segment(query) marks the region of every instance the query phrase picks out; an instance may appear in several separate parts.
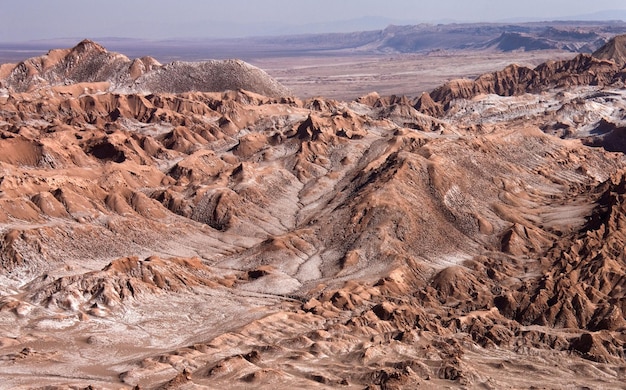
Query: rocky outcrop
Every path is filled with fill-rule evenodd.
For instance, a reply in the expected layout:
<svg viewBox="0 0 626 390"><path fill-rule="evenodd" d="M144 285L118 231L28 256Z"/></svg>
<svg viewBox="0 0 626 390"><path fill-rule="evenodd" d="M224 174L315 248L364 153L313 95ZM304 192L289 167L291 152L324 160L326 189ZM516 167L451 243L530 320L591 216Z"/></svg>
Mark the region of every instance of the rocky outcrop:
<svg viewBox="0 0 626 390"><path fill-rule="evenodd" d="M220 286L217 282L211 280L211 271L198 259L162 259L155 256L143 260L133 257L116 259L101 270L80 275L60 278L51 282L45 277L36 279L31 282L32 295L29 299L46 307L66 310L79 311L99 317L106 317L108 311L126 303L130 300L138 300L145 299L146 295L170 293L177 293L187 290L191 290L197 286Z"/></svg>
<svg viewBox="0 0 626 390"><path fill-rule="evenodd" d="M195 91L206 92L217 92L243 89L272 97L290 96L289 91L260 69L239 60L211 61L193 63L180 61L162 65L152 57L145 57L132 60L121 54L107 51L104 47L90 40L83 40L73 48L53 50L42 56L28 59L16 64L5 64L0 67L0 87L16 92L32 91L37 89L54 87L61 91L78 95L86 92L103 91L118 91L126 93L140 92L145 94L154 93L175 93Z"/></svg>
<svg viewBox="0 0 626 390"><path fill-rule="evenodd" d="M607 60L615 62L618 66L623 67L626 63L626 35L619 35L612 38L608 43L601 47L592 54L595 58Z"/></svg>
<svg viewBox="0 0 626 390"><path fill-rule="evenodd" d="M512 64L499 71L484 74L473 80L469 79L458 79L452 80L439 87L412 100L401 96L392 96L384 97L369 95L362 97L356 100L371 107L391 107L395 105L406 108L411 107L422 113L436 117L442 117L449 109L452 101L464 99L471 99L478 96L490 94L501 96L518 96L528 93L535 94L556 89L562 90L578 86L622 86L626 77L626 72L621 68L624 64L620 58L623 44L623 37L617 36L593 54L580 54L570 60L550 61L541 64L534 68ZM512 35L504 33L501 39L509 39Z"/></svg>
<svg viewBox="0 0 626 390"><path fill-rule="evenodd" d="M584 85L610 85L622 82L622 74L619 66L612 62L596 58L590 55L581 54L570 60L556 61L544 63L533 69L516 65L511 65L500 71L482 75L474 80L453 80L432 91L430 96L434 102L446 108L453 99L468 99L483 94L496 94L502 96L513 96L525 93L537 93L554 88L566 88Z"/></svg>

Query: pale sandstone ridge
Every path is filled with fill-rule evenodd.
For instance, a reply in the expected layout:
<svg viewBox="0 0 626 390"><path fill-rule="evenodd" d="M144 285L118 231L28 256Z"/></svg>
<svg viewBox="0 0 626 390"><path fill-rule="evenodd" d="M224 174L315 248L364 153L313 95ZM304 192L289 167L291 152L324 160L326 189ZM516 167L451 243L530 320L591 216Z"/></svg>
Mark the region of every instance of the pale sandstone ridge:
<svg viewBox="0 0 626 390"><path fill-rule="evenodd" d="M612 62L581 55L570 61L547 63L534 70L513 66L466 83L456 82L415 100L372 93L353 102L268 96L248 91L157 93L70 93L55 86L0 97L0 354L2 383L11 388L197 389L220 388L316 389L485 388L622 388L626 374L626 257L623 227L626 214L626 157L619 150L626 94L615 77L622 71ZM160 71L146 71L162 87ZM109 59L105 51L96 46L87 49Z"/></svg>
<svg viewBox="0 0 626 390"><path fill-rule="evenodd" d="M135 92L148 93L156 93L169 92L174 93L195 91L206 92L216 92L243 89L273 97L289 96L289 91L260 69L239 60L192 62L179 61L163 65L150 56L132 60L121 54L107 51L104 47L90 40L83 40L73 48L52 50L45 55L25 60L17 64L4 64L0 66L0 87L16 92L25 92L47 87L60 87L60 91L80 94L86 92L105 91L131 93Z"/></svg>

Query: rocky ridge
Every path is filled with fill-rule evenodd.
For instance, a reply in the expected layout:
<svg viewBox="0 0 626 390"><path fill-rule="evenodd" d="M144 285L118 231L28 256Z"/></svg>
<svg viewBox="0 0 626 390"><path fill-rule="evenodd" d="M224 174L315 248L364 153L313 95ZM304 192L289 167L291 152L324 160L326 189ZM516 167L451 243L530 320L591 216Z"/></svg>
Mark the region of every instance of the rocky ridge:
<svg viewBox="0 0 626 390"><path fill-rule="evenodd" d="M252 38L251 43L267 50L314 51L322 52L326 51L355 50L372 53L430 53L440 51L476 50L507 52L521 50L527 51L540 50L562 50L574 53L591 53L604 45L613 35L626 33L626 28L623 21L595 22L573 21L532 22L530 23L467 23L433 24L423 23L416 25L391 25L381 30L325 34L307 34L291 36L265 37Z"/></svg>
<svg viewBox="0 0 626 390"><path fill-rule="evenodd" d="M0 374L10 387L190 388L228 387L233 388L363 388L452 387L523 388L553 386L620 388L626 375L623 232L624 155L607 150L623 126L624 94L617 64L580 55L570 61L545 64L531 71L516 67L480 77L462 89L456 81L418 99L370 94L353 102L266 96L249 91L152 93L76 93L56 87L9 93L0 98L0 171L0 280L0 360L7 362Z"/></svg>
<svg viewBox="0 0 626 390"><path fill-rule="evenodd" d="M539 65L534 69L513 64L502 70L482 75L473 80L467 79L452 80L427 94L424 94L412 102L413 107L425 113L433 115L440 115L449 108L450 103L457 99L470 99L477 96L488 94L493 94L501 96L517 96L527 93L536 94L557 88L561 89L574 88L578 86L610 86L621 87L626 79L623 54L626 49L625 36L616 36L592 55L588 54L579 54L574 59L547 62Z"/></svg>
<svg viewBox="0 0 626 390"><path fill-rule="evenodd" d="M609 60L615 62L619 66L623 67L626 63L626 54L625 50L626 46L626 36L622 35L614 37L605 45L601 47L593 53L593 56L600 59L604 59Z"/></svg>
<svg viewBox="0 0 626 390"><path fill-rule="evenodd" d="M73 90L77 93L90 92L155 93L175 93L195 91L206 92L219 92L225 90L245 89L272 97L281 97L290 95L289 91L260 69L239 60L192 62L178 61L163 65L150 56L131 60L122 54L107 51L104 47L90 40L84 40L72 48L52 50L40 57L31 58L16 64L4 64L0 66L0 87L13 92L25 92L44 87L59 87L61 91Z"/></svg>

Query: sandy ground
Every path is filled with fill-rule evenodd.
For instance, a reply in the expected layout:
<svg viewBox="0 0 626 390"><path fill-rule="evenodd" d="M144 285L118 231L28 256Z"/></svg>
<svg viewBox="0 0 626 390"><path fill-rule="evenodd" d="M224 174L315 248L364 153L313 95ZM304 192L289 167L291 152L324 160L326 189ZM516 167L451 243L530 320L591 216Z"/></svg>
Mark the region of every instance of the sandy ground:
<svg viewBox="0 0 626 390"><path fill-rule="evenodd" d="M393 95L419 96L422 92L429 91L452 79L461 78L474 78L481 74L501 69L512 63L532 67L548 60L566 59L574 57L575 53L559 51L535 51L529 52L494 53L484 52L438 52L427 54L354 55L283 57L249 59L250 63L263 69L289 88L298 96L304 98L320 96L342 100L350 100L374 91L382 96Z"/></svg>

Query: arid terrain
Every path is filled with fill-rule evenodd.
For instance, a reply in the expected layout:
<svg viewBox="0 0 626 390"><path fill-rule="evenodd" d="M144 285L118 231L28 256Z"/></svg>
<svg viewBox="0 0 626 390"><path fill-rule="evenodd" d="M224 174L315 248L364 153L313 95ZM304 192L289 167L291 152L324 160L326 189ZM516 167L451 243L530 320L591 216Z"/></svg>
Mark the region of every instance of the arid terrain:
<svg viewBox="0 0 626 390"><path fill-rule="evenodd" d="M287 87L297 96L303 98L324 97L344 101L350 101L372 92L376 92L383 96L418 96L433 89L450 80L460 78L473 78L485 73L499 70L513 63L530 67L534 67L546 61L571 58L573 53L557 50L534 51L509 53L495 52L488 53L472 51L456 52L441 52L426 54L362 55L339 55L331 57L275 57L254 59L252 62Z"/></svg>
<svg viewBox="0 0 626 390"><path fill-rule="evenodd" d="M375 91L384 96L397 95L415 96L429 91L450 80L460 78L474 78L484 73L499 70L513 63L525 66L534 67L548 60L568 59L577 53L591 53L601 47L613 36L626 33L626 22L616 21L600 22L566 21L555 22L459 24L389 26L382 30L289 36L254 37L234 39L174 39L157 41L117 38L102 38L97 41L111 51L123 53L132 58L151 57L164 64L176 61L204 61L218 59L241 59L264 70L302 99L318 96L340 100L351 101L362 95ZM26 58L40 56L52 48L74 46L79 39L68 38L26 42L0 43L0 63L18 63Z"/></svg>
<svg viewBox="0 0 626 390"><path fill-rule="evenodd" d="M148 56L130 58L90 40L0 67L0 387L10 389L208 389L221 388L324 389L476 388L493 389L624 389L626 381L626 139L626 37L618 36L583 54L557 48L509 53L503 50L348 55L342 51L329 61L317 56L259 58L255 61L228 60L163 62Z"/></svg>

